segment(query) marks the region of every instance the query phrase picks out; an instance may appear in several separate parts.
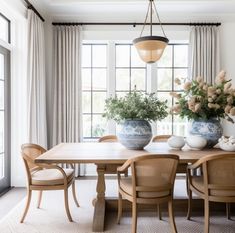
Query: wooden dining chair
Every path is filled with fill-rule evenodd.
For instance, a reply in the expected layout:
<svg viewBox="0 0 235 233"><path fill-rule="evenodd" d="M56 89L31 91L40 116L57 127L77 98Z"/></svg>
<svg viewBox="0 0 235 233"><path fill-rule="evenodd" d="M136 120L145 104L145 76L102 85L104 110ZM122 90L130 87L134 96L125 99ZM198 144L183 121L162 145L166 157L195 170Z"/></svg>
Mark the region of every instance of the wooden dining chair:
<svg viewBox="0 0 235 233"><path fill-rule="evenodd" d="M235 153L229 154L212 155L201 158L193 164L188 166L187 171L187 178L188 196L189 194L188 203L188 208L187 219L190 220L191 212L192 192L196 193L200 198L204 199L204 233L209 233L209 201L216 202L226 203L227 216L230 218L229 207L229 203L235 203ZM197 176L192 175L194 170L202 166L202 171L203 175Z"/></svg>
<svg viewBox="0 0 235 233"><path fill-rule="evenodd" d="M28 143L21 146L21 151L23 160L25 165L27 176L27 200L25 209L22 217L20 222L23 223L29 208L31 200L32 193L33 189L39 191L39 195L38 199L37 208L41 208L40 207L42 196L42 192L45 190L64 190L64 195L65 207L68 219L72 222L72 218L70 213L68 201L68 189L71 184L72 186L72 192L75 203L79 208L79 205L76 196L75 189L75 185L74 168L69 168L65 169L53 164L52 165L44 164L35 164L35 159L42 154L47 151L39 145L35 144Z"/></svg>
<svg viewBox="0 0 235 233"><path fill-rule="evenodd" d="M118 175L119 194L118 207L118 215L117 222L120 223L120 219L122 214L122 198L124 198L131 202L132 202L132 233L136 233L137 227L137 204L143 204L156 205L162 203L168 203L168 208L172 232L176 233L177 231L174 219L173 207L172 205L173 201L174 181L175 181L176 169L180 158L176 155L167 154L161 155L152 154L150 155L145 155L132 158L126 161L122 166L117 169ZM125 177L121 175L124 171L126 171L130 166L132 177Z"/></svg>
<svg viewBox="0 0 235 233"><path fill-rule="evenodd" d="M99 142L118 142L118 139L116 135L106 135L104 136L99 138L98 141Z"/></svg>
<svg viewBox="0 0 235 233"><path fill-rule="evenodd" d="M152 138L152 142L165 142L173 135L157 135Z"/></svg>

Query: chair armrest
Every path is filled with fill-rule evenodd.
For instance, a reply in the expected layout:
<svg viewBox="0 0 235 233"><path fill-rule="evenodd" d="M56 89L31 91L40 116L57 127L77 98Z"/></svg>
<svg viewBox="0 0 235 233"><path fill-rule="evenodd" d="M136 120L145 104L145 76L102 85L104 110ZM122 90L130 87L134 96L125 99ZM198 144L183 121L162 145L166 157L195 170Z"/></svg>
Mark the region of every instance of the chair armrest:
<svg viewBox="0 0 235 233"><path fill-rule="evenodd" d="M193 170L198 168L202 165L202 161L200 159L194 163L187 166L187 170Z"/></svg>
<svg viewBox="0 0 235 233"><path fill-rule="evenodd" d="M122 166L118 167L117 168L117 172L119 173L123 173L130 167L131 161L129 161L129 160L125 162Z"/></svg>

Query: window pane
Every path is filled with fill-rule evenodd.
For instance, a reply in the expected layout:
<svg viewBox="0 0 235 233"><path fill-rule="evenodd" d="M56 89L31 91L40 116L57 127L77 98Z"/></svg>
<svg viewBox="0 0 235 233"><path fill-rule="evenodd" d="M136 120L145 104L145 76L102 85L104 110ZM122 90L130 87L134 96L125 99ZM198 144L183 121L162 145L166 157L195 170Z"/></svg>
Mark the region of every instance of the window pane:
<svg viewBox="0 0 235 233"><path fill-rule="evenodd" d="M4 178L4 154L0 154L0 179Z"/></svg>
<svg viewBox="0 0 235 233"><path fill-rule="evenodd" d="M187 134L187 127L186 120L182 119L178 116L175 115L174 118L173 129L174 135L182 136L186 136Z"/></svg>
<svg viewBox="0 0 235 233"><path fill-rule="evenodd" d="M8 21L0 15L0 39L5 40L3 41L9 42L8 33L9 35L9 21Z"/></svg>
<svg viewBox="0 0 235 233"><path fill-rule="evenodd" d="M169 116L162 120L157 122L157 134L159 135L163 134L164 136L164 134L171 135L172 133L172 118L169 114Z"/></svg>
<svg viewBox="0 0 235 233"><path fill-rule="evenodd" d="M159 92L158 91L157 96L159 99L159 100L163 101L167 100L167 105L169 109L172 107L172 98L169 93L170 92Z"/></svg>
<svg viewBox="0 0 235 233"><path fill-rule="evenodd" d="M157 61L157 66L160 67L171 67L173 66L172 55L172 46L168 45L165 50L162 56L158 62Z"/></svg>
<svg viewBox="0 0 235 233"><path fill-rule="evenodd" d="M91 115L83 115L83 137L91 137Z"/></svg>
<svg viewBox="0 0 235 233"><path fill-rule="evenodd" d="M91 90L91 69L89 68L83 68L82 71L82 90Z"/></svg>
<svg viewBox="0 0 235 233"><path fill-rule="evenodd" d="M102 117L102 115L93 115L93 119L92 134L93 137L100 137L104 135L106 131L107 127L107 123L106 118Z"/></svg>
<svg viewBox="0 0 235 233"><path fill-rule="evenodd" d="M118 98L126 96L126 94L130 93L128 92L118 92L117 90L116 95Z"/></svg>
<svg viewBox="0 0 235 233"><path fill-rule="evenodd" d="M175 45L174 48L174 62L175 62L174 66L177 67L187 67L188 65L188 46L186 45Z"/></svg>
<svg viewBox="0 0 235 233"><path fill-rule="evenodd" d="M93 109L92 108L93 113L103 113L104 109L105 102L106 96L106 92L93 92L93 96L92 99L93 97L92 101L93 101L92 105Z"/></svg>
<svg viewBox="0 0 235 233"><path fill-rule="evenodd" d="M158 85L158 90L172 90L172 69L158 69L158 77L157 75L158 79L157 81Z"/></svg>
<svg viewBox="0 0 235 233"><path fill-rule="evenodd" d="M116 45L116 67L129 67L130 65L130 45Z"/></svg>
<svg viewBox="0 0 235 233"><path fill-rule="evenodd" d="M92 66L95 67L105 67L107 66L106 57L106 45L93 45L92 48Z"/></svg>
<svg viewBox="0 0 235 233"><path fill-rule="evenodd" d="M137 49L133 46L131 46L131 66L134 67L146 67L146 63L143 62L140 58L138 54Z"/></svg>
<svg viewBox="0 0 235 233"><path fill-rule="evenodd" d="M107 73L106 69L93 69L92 77L94 78L92 80L93 88L91 89L96 90L106 90L106 71Z"/></svg>
<svg viewBox="0 0 235 233"><path fill-rule="evenodd" d="M175 69L174 72L174 78L179 78L183 83L188 77L188 69ZM175 82L174 85L174 90L182 90L183 86L181 85L177 85Z"/></svg>
<svg viewBox="0 0 235 233"><path fill-rule="evenodd" d="M4 79L4 58L3 54L0 54L0 79Z"/></svg>
<svg viewBox="0 0 235 233"><path fill-rule="evenodd" d="M82 101L83 107L82 105L83 109L83 113L91 113L91 92L83 92L82 97Z"/></svg>
<svg viewBox="0 0 235 233"><path fill-rule="evenodd" d="M145 91L146 89L145 80L146 82L146 70L144 69L131 69L131 87L133 91L136 85L136 90L141 90Z"/></svg>
<svg viewBox="0 0 235 233"><path fill-rule="evenodd" d="M0 153L4 152L4 111L0 111Z"/></svg>
<svg viewBox="0 0 235 233"><path fill-rule="evenodd" d="M4 81L0 81L0 109L4 109Z"/></svg>
<svg viewBox="0 0 235 233"><path fill-rule="evenodd" d="M82 48L82 67L91 67L91 45L83 45Z"/></svg>
<svg viewBox="0 0 235 233"><path fill-rule="evenodd" d="M128 69L116 69L116 90L124 90L128 91L130 88L130 70Z"/></svg>

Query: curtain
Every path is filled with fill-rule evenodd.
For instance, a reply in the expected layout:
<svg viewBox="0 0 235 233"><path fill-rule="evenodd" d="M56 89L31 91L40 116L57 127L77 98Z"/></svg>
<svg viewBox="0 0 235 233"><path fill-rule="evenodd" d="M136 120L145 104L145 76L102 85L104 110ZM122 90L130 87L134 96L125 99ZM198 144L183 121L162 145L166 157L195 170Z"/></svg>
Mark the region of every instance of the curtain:
<svg viewBox="0 0 235 233"><path fill-rule="evenodd" d="M53 145L63 142L78 142L82 139L81 120L82 113L81 108L81 48L82 44L81 35L81 26L54 26L53 30L54 58L54 75L53 85L54 89L53 112L53 130L52 137ZM76 170L77 175L84 175L84 168L86 167L79 165Z"/></svg>
<svg viewBox="0 0 235 233"><path fill-rule="evenodd" d="M29 142L39 144L47 149L47 135L46 112L46 101L45 78L45 51L44 30L44 26L41 20L33 11L29 9L28 12L28 67L27 74L28 78L29 96L28 102L29 106L28 120L28 124Z"/></svg>
<svg viewBox="0 0 235 233"><path fill-rule="evenodd" d="M214 26L195 26L191 28L190 36L189 49L189 65L190 69L189 77L194 79L198 76L203 77L204 81L210 84L213 84L216 76L220 69L220 56L219 51L220 53L219 42L219 32L218 27Z"/></svg>

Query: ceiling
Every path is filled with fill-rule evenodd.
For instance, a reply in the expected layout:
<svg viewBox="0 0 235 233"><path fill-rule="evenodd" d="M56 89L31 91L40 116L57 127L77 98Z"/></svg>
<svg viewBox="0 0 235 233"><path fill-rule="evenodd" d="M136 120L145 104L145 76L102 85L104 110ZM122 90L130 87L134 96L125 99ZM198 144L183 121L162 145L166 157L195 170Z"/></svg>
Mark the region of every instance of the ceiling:
<svg viewBox="0 0 235 233"><path fill-rule="evenodd" d="M146 13L148 2L147 0L101 0L103 1L94 0L31 0L32 4L40 11L40 13L46 17L50 17L55 21L65 21L96 22L143 22ZM155 0L156 5L162 21L165 22L173 22L178 21L182 22L195 21L235 21L235 0L179 0Z"/></svg>

